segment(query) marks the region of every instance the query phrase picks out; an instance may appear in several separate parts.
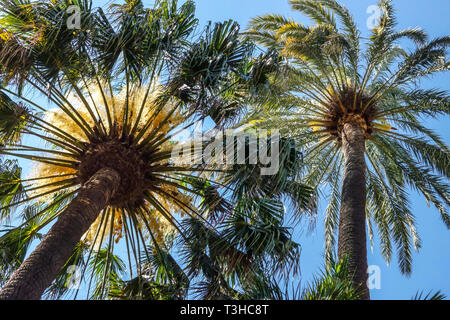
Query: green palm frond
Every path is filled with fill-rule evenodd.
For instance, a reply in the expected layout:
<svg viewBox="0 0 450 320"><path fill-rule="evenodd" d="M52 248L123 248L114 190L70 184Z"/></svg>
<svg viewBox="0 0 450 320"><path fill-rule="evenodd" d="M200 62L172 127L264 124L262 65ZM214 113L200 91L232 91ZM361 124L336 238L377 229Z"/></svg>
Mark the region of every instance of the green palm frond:
<svg viewBox="0 0 450 320"><path fill-rule="evenodd" d="M304 290L302 295L304 300L357 300L359 297L358 291L353 288L352 277L348 269L347 263L345 260L338 263L331 263L324 272L323 272L312 281Z"/></svg>
<svg viewBox="0 0 450 320"><path fill-rule="evenodd" d="M28 119L30 115L28 110L23 104L19 103L18 104L13 101L5 94L2 91L0 94L0 145L13 144L20 141L22 135L22 131L28 123Z"/></svg>
<svg viewBox="0 0 450 320"><path fill-rule="evenodd" d="M10 160L6 160L0 164L0 204L2 208L7 207L1 210L0 213L1 221L9 221L10 215L12 214L13 208L8 206L14 203L19 201L25 196L23 193L24 187L20 180L21 180L21 176L22 170L17 164L17 163Z"/></svg>
<svg viewBox="0 0 450 320"><path fill-rule="evenodd" d="M2 234L0 238L1 247L0 254L0 263L1 283L4 283L20 265L25 259L27 252L33 241L41 239L43 235L38 232L42 225L42 221L33 219L29 219L39 211L39 206L34 205L23 208L23 219L26 222L19 228L14 228L10 227L6 229L1 230Z"/></svg>
<svg viewBox="0 0 450 320"><path fill-rule="evenodd" d="M85 256L85 252L87 249L87 245L80 242L74 249L71 257L66 263L50 286L44 294L44 297L48 299L53 299L57 300L66 297L70 296L74 291L72 290L79 290L81 286L81 276L80 272L86 265Z"/></svg>
<svg viewBox="0 0 450 320"><path fill-rule="evenodd" d="M108 294L110 288L122 275L125 271L125 264L118 256L111 254L109 249L100 249L99 251L95 252L90 261L89 264L90 273L93 275L92 278L95 282L94 289L89 299L104 299Z"/></svg>
<svg viewBox="0 0 450 320"><path fill-rule="evenodd" d="M445 300L447 296L439 291L434 292L434 293L431 291L424 295L424 292L422 291L418 292L417 292L413 298L410 300Z"/></svg>

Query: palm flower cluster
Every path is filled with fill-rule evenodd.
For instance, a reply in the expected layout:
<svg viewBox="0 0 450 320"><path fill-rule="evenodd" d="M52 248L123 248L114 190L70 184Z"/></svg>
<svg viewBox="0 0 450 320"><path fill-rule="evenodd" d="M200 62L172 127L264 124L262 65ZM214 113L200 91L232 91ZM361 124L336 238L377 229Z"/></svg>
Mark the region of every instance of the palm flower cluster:
<svg viewBox="0 0 450 320"><path fill-rule="evenodd" d="M181 210L177 203L190 207L190 198L181 192L173 185L164 183L164 178L172 172L169 162L173 145L168 137L173 129L182 124L184 118L176 111L177 105L168 103L159 109L156 101L161 93L157 86L151 84L146 88L132 88L127 96L125 89L113 96L104 96L104 101L101 92L105 89L98 89L98 86L86 87L87 96L93 97L89 109L98 111L99 118L92 119L82 106L83 102L75 97L67 97L74 109L91 128L95 127L95 122L100 123L101 131L89 136L85 134L86 128L81 127L61 109L49 110L45 121L59 128L65 128L65 132L77 141L78 148L68 147L68 141L51 134L49 136L53 142L63 147L52 148L51 155L27 155L34 160L39 161L30 175L35 194L52 191L55 187L69 189L83 184L101 168L108 167L120 172L120 184L106 211L115 210L114 230L117 242L123 231L122 215L129 210L140 209L149 220L156 239L161 240L165 234L159 231L164 229L164 223L168 221L154 208L149 209L146 193L155 190L152 201L158 201L162 208L167 208L168 217L172 219L172 214ZM90 230L88 239L92 241L99 230L103 230L103 226L98 224L104 219L101 214L92 227L96 231ZM124 118L132 124L128 134L124 129ZM108 113L110 113L112 126L108 127ZM140 135L142 143L135 142ZM150 142L146 146L145 141Z"/></svg>

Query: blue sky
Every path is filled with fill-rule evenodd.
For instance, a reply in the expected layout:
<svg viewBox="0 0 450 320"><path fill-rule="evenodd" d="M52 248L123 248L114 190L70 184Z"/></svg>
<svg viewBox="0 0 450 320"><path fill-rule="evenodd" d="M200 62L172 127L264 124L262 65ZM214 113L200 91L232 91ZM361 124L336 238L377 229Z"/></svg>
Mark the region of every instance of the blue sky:
<svg viewBox="0 0 450 320"><path fill-rule="evenodd" d="M381 255L376 239L373 254L369 249L368 260L369 265L378 265L381 270L381 290L371 290L371 299L410 299L417 291L442 290L450 299L450 278L449 274L450 256L450 231L445 228L435 207L428 207L424 198L411 191L410 196L412 210L416 217L418 231L422 239L422 247L419 252L414 254L413 271L410 277L403 276L399 271L397 259L394 255L391 264L387 266ZM290 10L289 0L196 0L197 14L201 26L208 21L220 21L232 19L240 23L242 28L246 28L250 19L255 16L270 13L276 13L288 15L305 24L309 23L305 17L298 13ZM428 33L431 38L448 35L450 30L450 21L447 17L450 13L450 0L430 0L424 1L412 0L393 0L394 6L397 11L398 27L402 28L420 26ZM323 264L324 235L323 228L323 211L320 210L316 228L310 234L307 229L307 225L295 227L296 240L302 245L301 265L302 269L302 283L308 282ZM354 16L357 24L365 36L368 32L367 21L374 12L367 12L369 7L376 4L377 0L342 0L339 2L347 7ZM449 118L432 121L425 121L427 125L442 135L447 144L450 140L450 125ZM450 90L450 80L449 73L442 74L424 82L424 86ZM322 210L327 203L322 201L321 205Z"/></svg>
<svg viewBox="0 0 450 320"><path fill-rule="evenodd" d="M394 255L390 266L387 266L381 255L376 239L373 253L369 250L368 259L369 265L378 265L381 269L381 290L371 290L372 299L409 299L419 290L427 291L440 289L450 299L450 278L448 274L448 267L450 263L450 233L443 224L436 209L432 207L428 207L424 199L415 193L411 192L411 205L417 221L418 231L422 238L422 247L419 252L414 254L413 267L413 273L409 278L402 275L399 270L396 257ZM232 19L240 23L243 30L246 28L250 19L255 16L270 13L276 13L288 15L303 23L308 24L308 20L301 15L291 10L287 0L195 0L197 8L196 15L200 21L200 28L209 21L217 22ZM421 26L427 31L431 38L448 34L450 29L450 22L448 18L443 18L450 14L450 0L430 0L426 1L394 0L394 5L397 11L399 28ZM316 227L312 232L308 232L306 223L295 228L295 238L302 246L301 265L302 269L301 282L306 283L316 274L323 265L324 238L323 225L323 210L327 203L322 200ZM376 5L376 0L341 0L340 2L349 8L364 35L368 34L367 22L372 13L366 11L372 5ZM430 121L426 120L426 125L442 135L447 144L450 140L449 118ZM436 87L441 89L450 90L450 78L448 74L442 74L424 82L424 87ZM150 7L154 0L144 0L145 6ZM94 1L95 6L101 5L107 1Z"/></svg>

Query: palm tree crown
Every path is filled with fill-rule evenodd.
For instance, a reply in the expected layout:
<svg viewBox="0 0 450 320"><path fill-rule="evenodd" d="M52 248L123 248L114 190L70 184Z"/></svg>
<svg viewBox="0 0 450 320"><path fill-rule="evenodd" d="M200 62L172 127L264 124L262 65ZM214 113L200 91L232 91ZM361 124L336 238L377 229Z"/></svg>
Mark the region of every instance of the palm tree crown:
<svg viewBox="0 0 450 320"><path fill-rule="evenodd" d="M202 98L215 97L214 86L220 78L246 57L247 46L237 41L238 26L230 21L216 26L201 42L203 51L197 51L197 58L214 57L223 48L220 66L190 71L189 38L196 25L193 2L188 2L179 7L176 1L160 1L151 9L145 9L140 1L128 1L125 5L115 6L109 15L92 8L90 0L75 2L83 13L81 29L73 31L66 26L67 10L72 1L50 2L35 2L8 1L3 9L4 28L1 39L3 80L7 83L15 82L18 90L2 85L2 121L2 143L7 145L0 151L5 155L32 160L36 165L28 179L15 179L8 182L25 185L22 189L9 190L3 197L28 195L15 201L9 201L0 209L6 210L34 200L47 202L35 215L27 218L23 225L40 218L45 217L40 225L33 230L34 235L46 225L59 218L71 199L104 167L116 172L118 184L107 203L82 240L90 244L90 252L106 241L108 248L106 274L111 266L114 243L124 237L130 256L133 251L137 261L147 238L160 242L169 231L181 228L173 214L188 214L204 219L192 203L196 192L183 178L204 170L199 166L180 166L169 160L174 143L170 141L175 133L194 124L190 120L198 115L203 102L180 98L180 87L189 80L179 81L180 69L187 79L195 71L196 78L189 83L192 88L189 98L194 99L205 77L210 85L208 94L202 93ZM44 140L48 147L27 146L20 142L18 132ZM49 100L50 108L28 98L22 94L24 88L41 94ZM19 54L23 60L15 59ZM11 232L3 236L5 240Z"/></svg>

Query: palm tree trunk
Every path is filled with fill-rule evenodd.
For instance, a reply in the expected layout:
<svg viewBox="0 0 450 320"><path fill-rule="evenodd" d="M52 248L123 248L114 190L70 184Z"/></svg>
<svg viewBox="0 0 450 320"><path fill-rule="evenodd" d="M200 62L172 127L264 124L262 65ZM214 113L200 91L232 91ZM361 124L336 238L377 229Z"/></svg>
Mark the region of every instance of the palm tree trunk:
<svg viewBox="0 0 450 320"><path fill-rule="evenodd" d="M352 121L345 124L342 133L342 140L345 163L343 174L343 181L339 224L338 247L338 259L348 258L349 270L353 278L354 286L361 291L361 299L370 300L370 296L367 284L367 256L366 233L365 215L366 197L366 184L365 173L366 169L365 156L365 140L362 128L355 122Z"/></svg>
<svg viewBox="0 0 450 320"><path fill-rule="evenodd" d="M120 183L120 176L115 170L108 168L102 168L83 185L75 198L63 212L38 246L23 263L0 292L0 300L36 300L40 298L44 291L51 283L70 257L76 245L110 200Z"/></svg>

